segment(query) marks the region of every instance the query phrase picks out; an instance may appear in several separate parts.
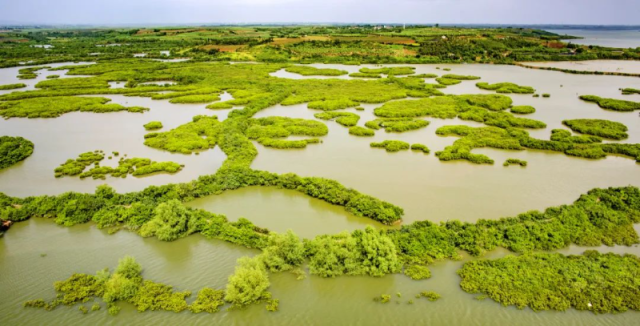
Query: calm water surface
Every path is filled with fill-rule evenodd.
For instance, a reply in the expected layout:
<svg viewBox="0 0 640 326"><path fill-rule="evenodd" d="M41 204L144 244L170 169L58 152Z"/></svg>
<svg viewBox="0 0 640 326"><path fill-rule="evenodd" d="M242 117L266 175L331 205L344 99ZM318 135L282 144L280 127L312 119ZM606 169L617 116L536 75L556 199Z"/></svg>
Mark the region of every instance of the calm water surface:
<svg viewBox="0 0 640 326"><path fill-rule="evenodd" d="M431 265L432 279L417 282L401 275L390 275L382 278L348 277L325 279L311 276L299 282L289 273L271 275L271 290L281 305L278 313L268 313L261 304L239 311L205 314L154 312L139 314L127 303L117 317L108 316L105 310L84 315L75 308L61 307L51 312L20 307L25 300L54 297L52 284L77 272L92 273L105 267L115 267L119 258L132 254L143 265L145 278L174 285L176 290L197 290L204 286L223 288L237 258L259 252L196 235L170 243L140 237L124 230L111 236L89 224L64 229L47 220L35 219L15 225L0 242L0 293L0 320L7 325L53 325L92 324L141 325L156 324L319 325L427 324L446 325L640 325L640 312L596 316L588 312L535 312L503 307L490 300L480 301L459 289L457 271L465 261L444 261ZM259 154L252 168L276 172L333 178L346 185L405 208L405 223L427 219L432 221L493 219L535 209L572 202L581 194L595 187L640 185L640 166L631 159L615 157L595 161L568 157L563 154L535 151L474 150L495 159L493 167L462 162L442 163L432 154L455 142L456 137L437 137L434 130L443 125L459 124L481 126L471 122L425 118L432 123L426 128L397 135L378 130L373 138L360 138L348 135L348 130L334 122L326 122L330 131L321 144L311 145L305 150L273 150L256 144ZM27 137L36 144L34 155L18 165L0 172L0 191L17 196L61 193L70 190L92 192L98 184L108 183L120 191L136 191L151 185L188 181L216 171L226 156L217 148L194 155L173 154L143 146L143 124L153 120L163 121L165 131L190 121L197 114L217 115L223 120L229 111L208 111L204 105L176 105L146 98L107 96L117 103L150 107L149 113L70 113L55 119L12 119L0 121L1 134ZM512 95L515 105L533 105L538 111L529 117L547 122L548 128L530 132L533 136L548 139L552 128L562 128L561 120L576 118L600 118L623 122L629 127L629 142L640 143L640 117L635 113L609 112L579 100L576 95L588 94L640 101L640 96L621 96L619 87L640 88L640 78L575 75L505 66L479 65L437 65L452 68L451 73L477 75L489 83L508 81L535 87L540 93L550 93L552 98L534 98L529 95ZM192 201L192 206L227 215L231 221L244 216L259 225L279 232L292 229L305 238L380 224L352 216L341 208L294 192L270 188L246 188ZM177 174L124 179L86 180L53 177L53 169L67 159L97 149L160 161L169 160L187 165ZM369 142L393 139L428 145L433 153L427 155L409 152L391 154L369 147ZM259 117L277 115L315 119L306 105L276 106L257 113ZM470 80L443 90L449 94L483 93ZM441 293L443 298L435 303L417 299L412 306L406 302L425 289ZM372 302L374 295L402 293L397 303L382 305ZM528 160L528 168L502 167L503 160L513 157ZM364 105L365 111L348 110L361 115L360 125L374 118L372 110L380 105ZM18 70L0 69L0 84L12 83ZM599 248L603 251L640 254L639 247ZM418 65L417 73L447 73L430 65ZM359 66L314 65L355 72ZM566 254L579 254L586 248L572 247L559 251ZM486 257L497 258L509 253L498 249ZM292 77L280 71L275 76Z"/></svg>
<svg viewBox="0 0 640 326"><path fill-rule="evenodd" d="M633 48L640 47L640 29L634 30L595 30L573 29L563 29L559 30L547 30L547 31L561 35L569 35L583 37L583 39L575 39L565 40L566 42L570 42L575 44L592 45L596 45L605 47L624 48Z"/></svg>

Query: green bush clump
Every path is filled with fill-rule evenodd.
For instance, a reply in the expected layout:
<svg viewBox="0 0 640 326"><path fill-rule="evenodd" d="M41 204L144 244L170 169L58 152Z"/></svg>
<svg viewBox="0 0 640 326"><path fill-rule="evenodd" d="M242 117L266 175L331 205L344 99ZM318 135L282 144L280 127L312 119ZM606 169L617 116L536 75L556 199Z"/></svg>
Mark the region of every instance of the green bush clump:
<svg viewBox="0 0 640 326"><path fill-rule="evenodd" d="M619 255L611 253L601 254L596 251L587 251L582 255L574 255L566 256L554 253L538 253L507 257L494 260L478 260L465 263L458 273L462 279L460 285L463 290L469 293L483 293L505 306L514 305L520 309L528 307L535 311L546 310L555 310L564 311L572 307L578 310L589 310L595 313L610 313L623 312L629 309L640 310L640 288L631 284L637 284L640 280L640 259L632 254Z"/></svg>
<svg viewBox="0 0 640 326"><path fill-rule="evenodd" d="M536 90L532 87L528 86L522 86L512 83L499 83L491 84L484 82L480 82L476 84L477 87L482 89L495 91L498 93L504 93L527 94L534 94Z"/></svg>
<svg viewBox="0 0 640 326"><path fill-rule="evenodd" d="M107 175L124 178L128 175L141 176L159 172L175 173L181 170L183 166L174 162L155 162L145 158L136 158L120 159L116 168L98 165L105 157L104 153L96 151L97 152L88 152L80 154L78 158L74 160L70 159L54 170L56 178L67 176L78 176L82 179L89 177L96 179L104 179ZM95 166L86 172L85 170L90 164Z"/></svg>
<svg viewBox="0 0 640 326"><path fill-rule="evenodd" d="M362 68L358 71L361 73L368 74L385 74L390 76L405 75L415 74L415 67L385 67L383 68Z"/></svg>
<svg viewBox="0 0 640 326"><path fill-rule="evenodd" d="M26 84L22 83L17 83L15 84L10 84L0 85L0 90L9 90L23 88L27 86Z"/></svg>
<svg viewBox="0 0 640 326"><path fill-rule="evenodd" d="M57 96L55 96L57 97L48 97L32 98L14 101L4 101L0 102L0 116L7 118L17 117L38 118L54 118L66 113L78 111L83 112L91 112L100 113L124 111L140 113L149 109L138 107L127 107L117 104L107 104L111 99L96 97Z"/></svg>
<svg viewBox="0 0 640 326"><path fill-rule="evenodd" d="M147 130L155 130L163 128L163 126L161 122L159 121L152 121L144 125L144 128Z"/></svg>
<svg viewBox="0 0 640 326"><path fill-rule="evenodd" d="M60 75L49 75L45 78L50 79L56 79L60 78Z"/></svg>
<svg viewBox="0 0 640 326"><path fill-rule="evenodd" d="M617 140L620 140L628 138L628 134L626 133L628 129L624 124L617 122L599 119L576 119L572 120L565 120L561 122L573 131L588 135Z"/></svg>
<svg viewBox="0 0 640 326"><path fill-rule="evenodd" d="M34 148L34 144L30 141L24 138L20 137L0 136L0 170L7 168L19 162L24 160L32 155Z"/></svg>
<svg viewBox="0 0 640 326"><path fill-rule="evenodd" d="M189 306L189 310L195 313L205 312L210 313L214 313L219 311L219 307L223 306L225 304L224 297L225 294L223 290L216 290L209 288L205 287L198 292L196 300Z"/></svg>
<svg viewBox="0 0 640 326"><path fill-rule="evenodd" d="M267 301L266 310L272 312L278 311L279 309L279 299L272 299Z"/></svg>
<svg viewBox="0 0 640 326"><path fill-rule="evenodd" d="M51 90L55 90L61 92L68 90L91 89L91 90L98 89L108 89L110 86L107 80L93 77L74 78L54 79L45 80L40 82L35 85L36 88Z"/></svg>
<svg viewBox="0 0 640 326"><path fill-rule="evenodd" d="M387 294L383 294L378 297L373 298L374 302L386 303L390 302L391 296L392 295Z"/></svg>
<svg viewBox="0 0 640 326"><path fill-rule="evenodd" d="M305 76L339 76L348 74L348 72L343 70L323 68L317 68L310 66L292 66L285 68L285 71L298 74Z"/></svg>
<svg viewBox="0 0 640 326"><path fill-rule="evenodd" d="M503 166L507 167L511 165L519 165L522 167L526 167L527 165L527 161L517 159L509 158L503 164Z"/></svg>
<svg viewBox="0 0 640 326"><path fill-rule="evenodd" d="M414 280L420 280L427 279L431 278L431 273L428 267L427 266L417 265L408 265L410 266L406 266L404 270L404 274Z"/></svg>
<svg viewBox="0 0 640 326"><path fill-rule="evenodd" d="M607 98L602 98L597 96L589 95L580 96L580 99L589 102L593 102L597 104L602 108L607 110L620 111L626 112L629 111L640 110L640 102L627 101Z"/></svg>
<svg viewBox="0 0 640 326"><path fill-rule="evenodd" d="M417 295L417 297L423 297L430 301L436 301L441 298L441 295L435 292L429 291L424 291Z"/></svg>
<svg viewBox="0 0 640 326"><path fill-rule="evenodd" d="M359 126L356 126L349 128L349 134L356 136L366 137L370 137L375 135L375 133L373 130Z"/></svg>
<svg viewBox="0 0 640 326"><path fill-rule="evenodd" d="M582 144L601 143L602 139L596 136L582 135L575 136L571 134L571 132L566 130L560 129L553 129L550 139L551 141L566 142L574 143L578 144Z"/></svg>
<svg viewBox="0 0 640 326"><path fill-rule="evenodd" d="M349 74L349 77L360 78L382 78L382 75L378 73L369 73L355 72L357 73L353 73Z"/></svg>
<svg viewBox="0 0 640 326"><path fill-rule="evenodd" d="M269 300L271 296L268 290L270 283L267 271L259 258L255 258L241 257L238 261L234 274L229 277L225 297L225 301L231 303L233 307L243 307L255 303Z"/></svg>
<svg viewBox="0 0 640 326"><path fill-rule="evenodd" d="M401 264L392 241L382 230L376 230L368 226L363 230L357 230L350 233L345 232L335 235L325 235L319 236L312 240L305 241L305 251L309 259L309 267L311 274L327 277L333 277L343 275L366 275L380 277L390 273L399 272Z"/></svg>
<svg viewBox="0 0 640 326"><path fill-rule="evenodd" d="M456 85L461 83L461 81L462 80L449 78L439 77L440 78L436 78L436 80L439 84L443 85L448 86Z"/></svg>
<svg viewBox="0 0 640 326"><path fill-rule="evenodd" d="M331 111L344 109L352 107L355 107L359 105L359 103L348 99L340 99L336 100L331 100L313 101L308 103L308 108L313 109L325 111Z"/></svg>
<svg viewBox="0 0 640 326"><path fill-rule="evenodd" d="M220 99L220 97L216 94L213 94L209 95L189 95L171 98L168 102L176 104L183 103L181 104L202 103L208 103L221 100Z"/></svg>
<svg viewBox="0 0 640 326"><path fill-rule="evenodd" d="M621 90L623 95L640 94L640 89L629 88L625 88Z"/></svg>
<svg viewBox="0 0 640 326"><path fill-rule="evenodd" d="M323 112L314 114L314 117L324 120L331 120L335 119L336 122L342 125L347 127L351 127L356 126L360 118L360 116L356 114L349 112Z"/></svg>
<svg viewBox="0 0 640 326"><path fill-rule="evenodd" d="M383 148L388 152L397 152L402 150L406 150L410 149L410 145L407 143L402 141L392 140L385 140L385 141L377 143L372 143L371 142L370 147L375 148Z"/></svg>
<svg viewBox="0 0 640 326"><path fill-rule="evenodd" d="M108 269L97 271L96 275L74 274L67 280L54 283L54 289L58 294L57 298L48 303L41 299L24 302L24 307L43 308L50 311L60 305L70 306L86 303L95 299L102 299L107 305L109 314L117 315L120 310L117 302L129 302L140 312L161 310L166 311L180 312L189 309L196 313L204 311L211 313L217 312L219 307L225 303L222 299L225 292L204 288L199 292L197 300L189 307L185 299L191 295L191 291L175 292L171 286L143 279L141 274L142 268L133 257L127 256L120 260L117 268L111 274ZM100 310L100 304L96 303L91 307L91 311ZM90 311L85 306L79 306L79 310L86 314Z"/></svg>
<svg viewBox="0 0 640 326"><path fill-rule="evenodd" d="M439 77L437 76L439 75L430 73L426 73L424 74L413 75L410 77L417 78L434 78Z"/></svg>
<svg viewBox="0 0 640 326"><path fill-rule="evenodd" d="M489 147L502 149L519 150L523 149L518 140L511 137L508 130L495 127L474 128L460 125L461 126L444 126L436 130L436 135L445 136L455 135L463 137L455 141L452 146L448 146L442 151L436 152L436 156L442 161L461 160L467 160L473 163L480 164L492 164L495 162L485 155L471 153L472 148Z"/></svg>
<svg viewBox="0 0 640 326"><path fill-rule="evenodd" d="M411 145L411 150L414 151L421 151L426 154L428 154L430 153L430 149L425 145L416 143Z"/></svg>
<svg viewBox="0 0 640 326"><path fill-rule="evenodd" d="M18 70L19 74L17 77L20 79L33 79L37 78L37 74L35 73L36 71L45 69L49 69L51 67L45 66L42 66L38 67L33 67L25 68Z"/></svg>
<svg viewBox="0 0 640 326"><path fill-rule="evenodd" d="M517 117L507 112L499 112L505 110L511 106L512 102L509 97L502 95L464 95L460 96L441 96L433 98L428 98L416 100L403 100L386 103L380 107L374 110L374 114L381 117L388 118L410 118L428 116L444 119L451 119L457 117L464 120L469 120L484 123L491 126L495 126L503 128L513 127L534 128L543 128L547 126L541 121Z"/></svg>
<svg viewBox="0 0 640 326"><path fill-rule="evenodd" d="M380 128L384 128L386 132L402 132L420 129L429 126L429 121L419 119L407 118L381 118L366 122L365 125L366 127L374 130L379 130Z"/></svg>
<svg viewBox="0 0 640 326"><path fill-rule="evenodd" d="M194 116L192 122L185 124L166 132L146 134L144 144L150 147L165 150L172 152L177 152L185 154L190 154L195 150L203 150L212 148L216 145L219 133L220 133L219 122L216 116Z"/></svg>
<svg viewBox="0 0 640 326"><path fill-rule="evenodd" d="M535 108L531 106L523 105L521 106L513 106L510 110L510 112L518 114L531 114L536 112Z"/></svg>
<svg viewBox="0 0 640 326"><path fill-rule="evenodd" d="M551 95L547 93L543 93L542 96L544 98L549 98Z"/></svg>
<svg viewBox="0 0 640 326"><path fill-rule="evenodd" d="M447 79L462 80L477 80L482 78L478 76L468 75L448 74L446 74L440 77Z"/></svg>
<svg viewBox="0 0 640 326"><path fill-rule="evenodd" d="M277 139L292 136L323 136L328 133L328 129L326 125L318 121L280 117L265 117L267 118L252 119L248 121L249 126L245 132L248 139L256 140L264 146L281 149L296 148L305 148L308 144L321 143L320 139L316 138L312 138L300 140L291 140Z"/></svg>
<svg viewBox="0 0 640 326"><path fill-rule="evenodd" d="M142 226L139 231L140 235L144 237L156 236L159 240L166 241L172 241L189 235L198 231L201 227L199 224L203 222L195 212L186 208L183 204L176 200L171 200L167 202L159 204L155 209L151 219Z"/></svg>

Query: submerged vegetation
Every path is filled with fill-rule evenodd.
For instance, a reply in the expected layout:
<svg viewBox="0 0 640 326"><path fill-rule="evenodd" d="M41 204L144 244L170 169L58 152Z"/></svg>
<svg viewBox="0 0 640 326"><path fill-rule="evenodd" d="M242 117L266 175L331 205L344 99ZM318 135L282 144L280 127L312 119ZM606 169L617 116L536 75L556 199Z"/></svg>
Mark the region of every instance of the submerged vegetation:
<svg viewBox="0 0 640 326"><path fill-rule="evenodd" d="M24 138L20 137L0 136L0 170L7 168L15 164L24 160L32 155L34 148L34 144L30 141Z"/></svg>
<svg viewBox="0 0 640 326"><path fill-rule="evenodd" d="M512 256L494 260L478 260L465 263L463 268L457 272L461 277L461 288L468 293L484 293L494 300L504 305L514 305L520 309L528 306L535 311L546 310L558 310L562 311L572 308L591 311L595 313L615 313L630 310L640 310L640 289L637 285L640 280L640 259L633 255L600 254L596 251L587 251L582 255L567 256L551 253L540 253Z"/></svg>

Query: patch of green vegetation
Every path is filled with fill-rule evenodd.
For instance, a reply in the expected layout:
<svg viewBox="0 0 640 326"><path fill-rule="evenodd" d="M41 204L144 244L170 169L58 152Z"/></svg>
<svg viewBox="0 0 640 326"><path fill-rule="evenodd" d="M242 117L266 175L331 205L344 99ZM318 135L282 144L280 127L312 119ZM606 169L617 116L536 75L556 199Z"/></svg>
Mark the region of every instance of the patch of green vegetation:
<svg viewBox="0 0 640 326"><path fill-rule="evenodd" d="M352 101L348 99L341 99L337 100L327 100L308 102L308 108L313 109L325 111L331 111L344 109L358 106L359 104L358 102Z"/></svg>
<svg viewBox="0 0 640 326"><path fill-rule="evenodd" d="M553 129L550 137L551 141L566 142L572 143L581 144L602 143L602 139L596 136L580 135L576 136L572 135L570 131L565 130L561 129Z"/></svg>
<svg viewBox="0 0 640 326"><path fill-rule="evenodd" d="M124 111L140 113L149 109L138 107L127 107L117 104L108 104L110 99L98 97L55 96L57 97L50 97L32 98L14 101L6 101L0 102L0 116L7 118L17 117L38 118L54 118L66 113L78 111L83 112L91 112L100 113Z"/></svg>
<svg viewBox="0 0 640 326"><path fill-rule="evenodd" d="M364 275L380 277L390 273L399 272L402 265L397 255L396 249L390 237L382 230L376 230L368 226L363 230L357 230L351 233L344 232L336 235L323 235L305 243L305 250L309 258L309 267L311 274L327 277L333 277L343 275Z"/></svg>
<svg viewBox="0 0 640 326"><path fill-rule="evenodd" d="M260 260L256 258L241 257L238 261L238 264L233 275L230 275L226 290L225 300L231 303L233 307L241 307L256 303L265 301L270 299L270 293L266 291L270 285L268 274L266 269Z"/></svg>
<svg viewBox="0 0 640 326"><path fill-rule="evenodd" d="M32 155L34 148L34 144L30 141L24 138L20 137L0 136L0 170L7 168L16 164L17 163L22 161Z"/></svg>
<svg viewBox="0 0 640 326"><path fill-rule="evenodd" d="M640 89L629 88L625 88L621 90L623 95L640 94Z"/></svg>
<svg viewBox="0 0 640 326"><path fill-rule="evenodd" d="M640 110L640 102L627 101L607 98L602 98L597 96L589 95L581 95L580 99L588 102L592 102L597 104L602 108L608 110L628 112L629 111Z"/></svg>
<svg viewBox="0 0 640 326"><path fill-rule="evenodd" d="M185 124L166 132L146 134L144 144L150 147L166 150L172 152L177 152L185 154L190 154L196 150L204 150L215 147L217 141L218 135L220 131L218 127L219 122L216 116L195 116L190 123Z"/></svg>
<svg viewBox="0 0 640 326"><path fill-rule="evenodd" d="M527 161L517 159L509 158L503 164L503 166L507 167L511 165L518 165L522 167L526 167L527 165Z"/></svg>
<svg viewBox="0 0 640 326"><path fill-rule="evenodd" d="M389 76L410 75L415 73L415 67L385 67L383 68L361 68L358 72L365 74L385 74Z"/></svg>
<svg viewBox="0 0 640 326"><path fill-rule="evenodd" d="M439 84L443 85L448 86L456 85L461 83L461 80L457 79L453 79L449 78L439 77L440 78L436 78L436 80Z"/></svg>
<svg viewBox="0 0 640 326"><path fill-rule="evenodd" d="M518 114L531 114L536 112L535 108L531 106L523 105L521 106L515 106L511 107L510 112Z"/></svg>
<svg viewBox="0 0 640 326"><path fill-rule="evenodd" d="M356 136L366 137L370 137L375 135L375 133L373 130L359 126L354 126L350 128L349 129L349 134Z"/></svg>
<svg viewBox="0 0 640 326"><path fill-rule="evenodd" d="M60 166L55 169L55 178L66 176L78 176L82 179L89 177L96 179L105 179L107 175L124 178L128 175L141 176L160 172L175 173L181 170L183 166L173 162L155 162L145 158L136 158L120 159L117 167L99 166L100 162L104 159L104 152L87 152L79 155L77 159L70 159ZM86 172L85 169L91 165L95 166Z"/></svg>
<svg viewBox="0 0 640 326"><path fill-rule="evenodd" d="M567 126L573 131L588 135L617 140L620 140L628 138L628 134L626 133L628 129L624 124L617 122L599 119L575 119L573 120L564 120L562 123Z"/></svg>
<svg viewBox="0 0 640 326"><path fill-rule="evenodd" d="M446 75L441 76L441 78L457 80L477 80L482 78L478 76L468 75L448 74L444 74Z"/></svg>
<svg viewBox="0 0 640 326"><path fill-rule="evenodd" d="M417 78L437 78L438 76L437 74L425 73L426 74L421 74L413 75L410 77Z"/></svg>
<svg viewBox="0 0 640 326"><path fill-rule="evenodd" d="M22 88L26 87L27 85L23 83L17 83L15 84L10 84L0 85L0 90L10 90Z"/></svg>
<svg viewBox="0 0 640 326"><path fill-rule="evenodd" d="M410 149L410 144L402 141L392 140L385 140L385 141L377 143L372 143L371 142L370 147L375 148L383 148L388 152L397 152L402 150L406 150Z"/></svg>
<svg viewBox="0 0 640 326"><path fill-rule="evenodd" d="M429 125L429 121L419 119L407 118L381 118L366 122L365 125L366 127L374 130L379 130L380 128L384 128L386 132L403 132L408 131L415 130L427 127Z"/></svg>
<svg viewBox="0 0 640 326"><path fill-rule="evenodd" d="M495 91L498 93L505 93L510 94L508 93L523 94L534 94L536 90L532 87L528 86L522 86L512 83L507 83L509 82L491 84L484 82L480 82L475 85L479 88L486 90L490 90Z"/></svg>
<svg viewBox="0 0 640 326"><path fill-rule="evenodd" d="M414 280L420 280L427 279L431 278L431 273L428 267L420 265L408 265L410 266L406 266L404 270L404 274Z"/></svg>
<svg viewBox="0 0 640 326"><path fill-rule="evenodd" d="M595 313L615 313L630 310L640 310L640 289L632 284L640 283L640 259L632 254L619 255L611 253L601 254L596 251L587 251L582 255L572 255L568 256L552 253L538 253L519 256L509 256L494 260L479 260L467 262L458 273L462 279L460 285L463 290L469 293L483 293L505 306L514 305L520 309L528 306L535 311L546 310L555 310L564 311L570 308L581 310L589 310Z"/></svg>
<svg viewBox="0 0 640 326"><path fill-rule="evenodd" d="M354 113L348 112L323 112L321 113L316 113L313 117L324 120L331 120L335 119L336 122L342 125L347 127L351 127L356 126L360 118L360 116Z"/></svg>
<svg viewBox="0 0 640 326"><path fill-rule="evenodd" d="M391 296L392 295L387 294L383 294L378 297L373 298L374 302L386 303L390 302Z"/></svg>
<svg viewBox="0 0 640 326"><path fill-rule="evenodd" d="M323 136L328 133L328 129L326 125L320 122L311 120L287 118L285 117L265 117L267 118L254 119L248 120L249 126L245 131L248 139L256 140L264 146L281 149L296 148L304 148L309 144L320 143L320 139L314 138L299 140L285 140L276 138L285 138L291 136L310 136L312 137Z"/></svg>
<svg viewBox="0 0 640 326"><path fill-rule="evenodd" d="M526 131L514 128L503 129L492 127L473 128L466 126L445 126L436 130L436 134L444 136L456 135L463 137L436 154L441 160L468 160L475 163L493 164L493 160L484 155L470 153L473 148L488 147L513 150L534 149L561 152L571 156L593 159L599 159L611 155L617 155L629 157L635 160L640 160L640 144L610 143L601 143L600 138L593 136L573 136L566 130L554 130L550 141L531 138Z"/></svg>
<svg viewBox="0 0 640 326"><path fill-rule="evenodd" d="M350 77L359 78L382 78L382 75L378 73L369 73L355 72L357 73L353 73L349 74Z"/></svg>
<svg viewBox="0 0 640 326"><path fill-rule="evenodd" d="M109 314L115 315L120 311L119 302L129 302L140 312L150 311L168 311L179 312L189 309L196 313L204 311L211 313L217 312L219 307L225 303L221 299L221 292L205 288L200 291L197 299L190 307L185 300L191 295L191 291L175 292L171 286L142 279L142 268L133 257L127 256L120 260L116 269L111 273L108 268L98 271L96 275L80 274L74 274L67 280L54 283L54 289L58 294L57 298L49 302L39 299L24 302L24 307L43 308L47 310L52 310L61 305L71 306L85 303L101 298L107 305ZM91 311L96 311L100 309L99 302L92 306ZM89 312L86 307L80 305L79 310L85 314Z"/></svg>
<svg viewBox="0 0 640 326"><path fill-rule="evenodd" d="M45 78L50 79L59 79L60 77L60 75L49 75Z"/></svg>
<svg viewBox="0 0 640 326"><path fill-rule="evenodd" d="M142 126L147 130L155 130L163 128L163 126L161 122L159 121L152 121Z"/></svg>
<svg viewBox="0 0 640 326"><path fill-rule="evenodd" d="M217 94L214 94L210 95L189 95L171 98L169 101L171 103L178 104L180 103L185 104L204 103L208 103L221 100L220 99L220 98Z"/></svg>
<svg viewBox="0 0 640 326"><path fill-rule="evenodd" d="M543 93L542 96L544 98L550 98L551 95L547 93Z"/></svg>
<svg viewBox="0 0 640 326"><path fill-rule="evenodd" d="M427 116L443 119L451 119L457 117L463 120L469 120L484 123L491 126L495 126L503 128L513 127L532 128L545 128L547 125L540 121L524 118L516 117L507 112L498 112L505 110L511 106L512 102L509 97L501 95L464 95L460 96L444 96L415 100L403 100L386 103L380 107L374 110L374 114L386 118L411 118Z"/></svg>
<svg viewBox="0 0 640 326"><path fill-rule="evenodd" d="M33 79L37 78L37 74L35 72L39 70L45 69L49 69L51 67L31 67L27 68L24 68L19 70L19 74L17 77L20 79Z"/></svg>
<svg viewBox="0 0 640 326"><path fill-rule="evenodd" d="M428 154L430 153L430 149L425 145L416 143L411 145L411 150L414 151L421 151L426 154Z"/></svg>
<svg viewBox="0 0 640 326"><path fill-rule="evenodd" d="M285 71L298 74L305 76L339 76L348 74L347 71L337 69L317 68L310 66L291 66L286 68L285 67Z"/></svg>
<svg viewBox="0 0 640 326"><path fill-rule="evenodd" d="M441 298L441 295L435 292L431 291L424 291L415 296L417 297L415 298L419 298L423 297L430 301L434 302Z"/></svg>

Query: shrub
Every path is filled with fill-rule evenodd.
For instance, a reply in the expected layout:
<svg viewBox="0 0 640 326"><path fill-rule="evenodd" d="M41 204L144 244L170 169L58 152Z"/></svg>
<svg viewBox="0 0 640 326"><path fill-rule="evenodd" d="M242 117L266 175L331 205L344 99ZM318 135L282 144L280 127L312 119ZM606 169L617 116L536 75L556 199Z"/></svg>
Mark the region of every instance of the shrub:
<svg viewBox="0 0 640 326"><path fill-rule="evenodd" d="M419 265L411 265L404 268L404 274L408 276L412 279L415 280L419 280L428 279L431 277L431 273L428 267Z"/></svg>
<svg viewBox="0 0 640 326"><path fill-rule="evenodd" d="M369 137L374 136L375 132L372 130L359 126L356 126L349 128L349 134L356 136L367 137Z"/></svg>
<svg viewBox="0 0 640 326"><path fill-rule="evenodd" d="M570 128L571 130L588 135L611 139L619 140L628 138L627 132L628 128L622 123L612 121L597 119L576 119L572 120L564 120L562 123Z"/></svg>
<svg viewBox="0 0 640 326"><path fill-rule="evenodd" d="M517 159L509 158L502 165L506 167L512 165L519 165L522 167L526 167L527 165L527 161Z"/></svg>
<svg viewBox="0 0 640 326"><path fill-rule="evenodd" d="M523 106L514 106L509 110L513 113L520 114L531 114L535 112L536 112L535 108L531 106L527 106L525 105Z"/></svg>
<svg viewBox="0 0 640 326"><path fill-rule="evenodd" d="M411 145L411 150L414 151L421 151L426 154L429 154L430 152L429 148L425 145L416 143Z"/></svg>
<svg viewBox="0 0 640 326"><path fill-rule="evenodd" d="M161 129L163 126L161 122L159 121L152 121L144 125L144 128L147 130L152 130Z"/></svg>
<svg viewBox="0 0 640 326"><path fill-rule="evenodd" d="M608 110L621 111L625 112L629 111L640 110L640 103L636 102L621 100L606 98L602 98L597 96L589 95L580 96L580 99L589 102L593 102L597 104L602 108Z"/></svg>
<svg viewBox="0 0 640 326"><path fill-rule="evenodd" d="M407 143L402 141L392 140L386 140L384 141L379 143L375 143L375 142L370 144L370 147L377 148L382 148L386 149L387 152L397 152L403 150L408 150L411 146Z"/></svg>
<svg viewBox="0 0 640 326"><path fill-rule="evenodd" d="M528 94L534 94L536 90L532 87L528 86L522 86L512 83L501 83L489 84L485 82L480 82L475 85L479 88L487 90L492 90L498 93L505 93Z"/></svg>
<svg viewBox="0 0 640 326"><path fill-rule="evenodd" d="M349 72L343 70L333 69L320 68L316 68L312 66L291 66L286 68L285 67L285 71L298 74L305 76L336 76L345 75Z"/></svg>
<svg viewBox="0 0 640 326"><path fill-rule="evenodd" d="M19 162L24 160L32 155L34 148L34 144L30 141L24 138L20 137L0 136L0 170L7 168Z"/></svg>

